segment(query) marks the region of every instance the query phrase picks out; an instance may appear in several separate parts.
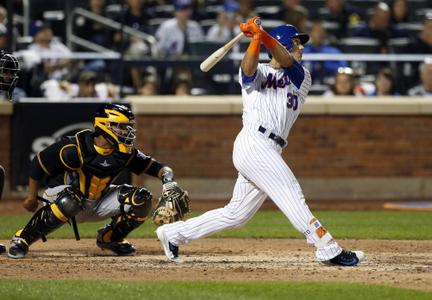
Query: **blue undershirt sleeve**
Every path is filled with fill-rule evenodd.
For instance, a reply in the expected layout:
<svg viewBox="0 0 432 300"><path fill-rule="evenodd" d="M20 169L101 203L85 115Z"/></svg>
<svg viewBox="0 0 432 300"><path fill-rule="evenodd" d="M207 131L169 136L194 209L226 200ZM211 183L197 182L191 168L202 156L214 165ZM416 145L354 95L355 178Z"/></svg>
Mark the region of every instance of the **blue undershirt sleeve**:
<svg viewBox="0 0 432 300"><path fill-rule="evenodd" d="M294 61L293 65L288 68L284 68L284 73L288 76L291 81L296 87L298 90L303 82L305 76L303 67L296 61Z"/></svg>
<svg viewBox="0 0 432 300"><path fill-rule="evenodd" d="M247 84L253 82L255 79L257 75L257 70L250 76L246 76L243 72L243 70L241 70L242 80L243 84Z"/></svg>

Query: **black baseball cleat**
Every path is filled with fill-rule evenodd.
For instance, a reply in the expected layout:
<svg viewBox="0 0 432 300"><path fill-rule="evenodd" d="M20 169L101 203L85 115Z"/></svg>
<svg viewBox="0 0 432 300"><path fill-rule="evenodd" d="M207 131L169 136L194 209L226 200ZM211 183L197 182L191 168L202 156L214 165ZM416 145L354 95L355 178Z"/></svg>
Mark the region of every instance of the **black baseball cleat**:
<svg viewBox="0 0 432 300"><path fill-rule="evenodd" d="M2 244L0 244L0 254L1 254L5 252L6 252L6 247Z"/></svg>
<svg viewBox="0 0 432 300"><path fill-rule="evenodd" d="M11 258L16 259L20 259L24 258L28 251L29 247L25 241L21 238L17 237L13 237L10 243L8 254L8 257Z"/></svg>
<svg viewBox="0 0 432 300"><path fill-rule="evenodd" d="M130 256L135 254L136 253L136 249L135 248L131 243L124 239L122 241L116 242L111 241L107 242L103 240L103 236L106 231L105 232L105 227L98 230L98 234L96 243L98 247L104 250L109 250L115 253L116 255L121 256Z"/></svg>
<svg viewBox="0 0 432 300"><path fill-rule="evenodd" d="M329 265L346 266L354 266L356 265L363 260L365 256L364 252L360 251L349 251L343 250L340 254L333 258L327 261L322 262Z"/></svg>
<svg viewBox="0 0 432 300"><path fill-rule="evenodd" d="M105 242L97 240L96 243L98 247L104 250L109 250L115 253L116 255L121 256L131 256L135 254L136 250L134 246L129 242L127 240L123 240L119 242Z"/></svg>

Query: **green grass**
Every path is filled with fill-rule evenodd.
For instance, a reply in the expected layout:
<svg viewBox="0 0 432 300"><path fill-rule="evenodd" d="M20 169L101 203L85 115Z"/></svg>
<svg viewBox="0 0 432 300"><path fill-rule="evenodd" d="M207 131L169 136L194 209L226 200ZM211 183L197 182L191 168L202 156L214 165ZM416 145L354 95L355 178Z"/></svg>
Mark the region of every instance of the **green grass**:
<svg viewBox="0 0 432 300"><path fill-rule="evenodd" d="M432 239L432 220L430 212L403 212L381 211L357 212L345 212L322 211L315 214L329 231L337 238L378 239L397 239L428 240ZM213 236L216 237L228 237L245 238L249 237L280 238L303 238L291 225L281 212L275 211L263 211L258 213L244 226L237 229L223 231ZM30 215L21 216L0 216L0 239L8 239L14 234L16 230L24 226L30 218ZM80 235L84 238L95 238L97 229L108 221L104 222L79 224ZM149 220L144 225L131 233L130 237L154 237L154 231L156 227ZM69 225L66 225L49 236L57 238L73 238L73 231Z"/></svg>
<svg viewBox="0 0 432 300"><path fill-rule="evenodd" d="M302 283L262 281L243 282L199 281L193 282L187 281L183 282L175 281L128 282L110 281L46 280L22 280L0 279L0 299L16 300L31 299L41 299L45 300L54 299L90 300L127 299L144 299L171 300L186 299L190 300L199 299L219 299L224 300L233 299L237 300L272 299L294 299L298 300L305 299L311 300L315 299L326 300L352 300L359 299L363 300L408 299L412 300L423 299L431 299L432 293L428 292L374 285L339 283L320 283L316 282Z"/></svg>

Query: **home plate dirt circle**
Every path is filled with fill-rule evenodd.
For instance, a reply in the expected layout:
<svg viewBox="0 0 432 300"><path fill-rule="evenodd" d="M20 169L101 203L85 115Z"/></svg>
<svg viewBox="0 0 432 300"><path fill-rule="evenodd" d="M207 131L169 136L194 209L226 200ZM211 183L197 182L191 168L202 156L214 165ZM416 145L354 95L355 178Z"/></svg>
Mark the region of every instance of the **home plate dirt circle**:
<svg viewBox="0 0 432 300"><path fill-rule="evenodd" d="M32 246L28 256L22 260L9 259L5 254L0 256L0 278L22 278L112 280L126 280L130 281L149 280L250 280L344 282L353 282L373 284L381 284L432 291L432 241L352 240L340 240L341 244L348 249L358 249L366 252L366 260L355 268L325 266L316 262L313 253L314 248L309 246L301 239L218 239L210 238L196 241L180 248L184 263L176 264L166 261L159 243L156 239L131 239L139 251L135 257L118 257L97 248L93 239L85 239L78 241L70 239L49 239L47 243L38 242ZM7 240L1 240L0 243L9 244Z"/></svg>

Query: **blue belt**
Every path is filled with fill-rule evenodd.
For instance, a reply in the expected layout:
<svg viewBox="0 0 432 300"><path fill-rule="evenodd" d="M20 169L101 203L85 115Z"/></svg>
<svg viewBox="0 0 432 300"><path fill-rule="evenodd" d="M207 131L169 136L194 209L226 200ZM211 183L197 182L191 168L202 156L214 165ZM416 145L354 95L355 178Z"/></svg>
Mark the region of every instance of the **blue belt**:
<svg viewBox="0 0 432 300"><path fill-rule="evenodd" d="M277 135L272 132L270 132L270 134L268 136L269 139L271 139L276 142L279 146L283 148L284 147L286 143L284 139ZM259 126L258 131L264 134L267 132L267 129L262 126Z"/></svg>

